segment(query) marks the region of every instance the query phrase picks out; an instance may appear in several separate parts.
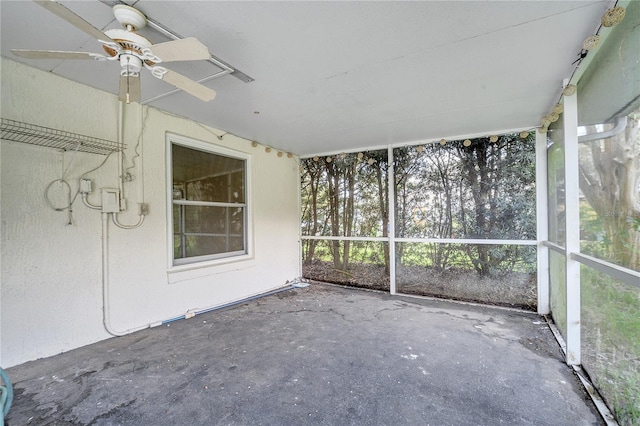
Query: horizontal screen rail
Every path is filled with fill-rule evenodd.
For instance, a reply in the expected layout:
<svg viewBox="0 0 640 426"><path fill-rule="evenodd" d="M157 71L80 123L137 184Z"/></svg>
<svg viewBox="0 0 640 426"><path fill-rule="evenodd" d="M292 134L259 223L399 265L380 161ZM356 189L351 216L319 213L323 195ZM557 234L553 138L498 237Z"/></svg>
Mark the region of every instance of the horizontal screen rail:
<svg viewBox="0 0 640 426"><path fill-rule="evenodd" d="M517 240L495 239L447 239L425 238L393 238L393 242L412 243L440 243L455 244L508 245L514 245L533 246L537 245L537 241L533 240ZM388 237L374 237L320 236L304 236L304 235L299 238L306 240L357 241L371 241L388 242L392 239Z"/></svg>
<svg viewBox="0 0 640 426"><path fill-rule="evenodd" d="M575 260L600 272L601 272L635 287L640 288L640 272L636 271L587 255L579 253L571 253L570 257Z"/></svg>
<svg viewBox="0 0 640 426"><path fill-rule="evenodd" d="M214 207L225 207L238 208L242 208L246 207L246 203L238 203L218 202L198 201L178 199L175 199L171 201L175 205L193 206Z"/></svg>
<svg viewBox="0 0 640 426"><path fill-rule="evenodd" d="M555 243L548 241L544 241L541 243L545 246L558 253L564 255L566 251L565 248Z"/></svg>

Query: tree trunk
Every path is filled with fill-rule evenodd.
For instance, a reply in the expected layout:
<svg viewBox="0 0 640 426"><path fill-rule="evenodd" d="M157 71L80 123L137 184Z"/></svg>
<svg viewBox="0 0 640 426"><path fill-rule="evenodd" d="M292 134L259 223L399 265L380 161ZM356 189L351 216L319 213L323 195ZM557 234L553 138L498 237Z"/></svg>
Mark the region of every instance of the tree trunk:
<svg viewBox="0 0 640 426"><path fill-rule="evenodd" d="M313 223L310 234L312 236L316 236L318 229L318 193L319 179L321 175L319 168L315 168L314 172L309 170L311 194L311 220ZM318 241L312 238L308 243L304 265L310 265L315 257L315 250Z"/></svg>
<svg viewBox="0 0 640 426"><path fill-rule="evenodd" d="M355 168L356 164L352 163L347 165L344 173L346 181L344 185L346 193L344 199L345 199L345 203L343 219L343 224L345 232L345 236L349 237L352 236L353 227L354 211L355 183ZM343 270L348 270L349 268L350 255L351 241L345 239L344 243L343 256Z"/></svg>
<svg viewBox="0 0 640 426"><path fill-rule="evenodd" d="M630 269L640 270L640 196L638 188L640 177L640 159L639 122L638 117L632 114L628 119L626 130L618 135L608 139L589 142L580 147L579 177L580 189L600 219L609 242L608 253L610 259Z"/></svg>
<svg viewBox="0 0 640 426"><path fill-rule="evenodd" d="M329 212L332 236L339 236L340 216L340 196L339 192L340 182L339 172L333 163L327 163L326 167L328 176L328 194L330 211ZM340 269L340 245L338 240L332 240L331 242L333 263L335 268Z"/></svg>

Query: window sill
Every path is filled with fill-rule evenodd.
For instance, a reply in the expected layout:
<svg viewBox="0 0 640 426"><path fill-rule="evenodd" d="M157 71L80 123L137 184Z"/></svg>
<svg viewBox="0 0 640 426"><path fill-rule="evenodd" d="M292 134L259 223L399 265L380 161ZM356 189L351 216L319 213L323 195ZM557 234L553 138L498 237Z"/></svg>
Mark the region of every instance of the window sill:
<svg viewBox="0 0 640 426"><path fill-rule="evenodd" d="M248 255L243 256L218 260L184 265L174 266L166 270L169 284L171 284L194 279L248 268L255 266L255 259Z"/></svg>

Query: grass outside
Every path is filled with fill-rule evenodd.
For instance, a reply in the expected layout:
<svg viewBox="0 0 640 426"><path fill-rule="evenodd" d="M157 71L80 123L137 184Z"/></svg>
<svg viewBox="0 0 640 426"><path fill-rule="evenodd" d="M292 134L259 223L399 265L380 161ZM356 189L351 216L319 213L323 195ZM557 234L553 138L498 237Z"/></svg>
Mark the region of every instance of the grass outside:
<svg viewBox="0 0 640 426"><path fill-rule="evenodd" d="M532 246L423 243L396 243L396 288L401 293L438 297L522 308L535 311L537 307L536 276L536 248ZM334 266L332 259L330 242L321 240L316 245L312 262L304 261L303 276L308 279L381 290L389 290L389 274L384 265L384 244L379 242L350 242L348 265ZM485 251L487 262L478 268L480 247ZM344 251L344 242L338 242L342 258Z"/></svg>
<svg viewBox="0 0 640 426"><path fill-rule="evenodd" d="M589 373L594 383L607 402L621 425L630 426L640 425L640 290L584 266L581 271L582 293L582 336L583 366Z"/></svg>

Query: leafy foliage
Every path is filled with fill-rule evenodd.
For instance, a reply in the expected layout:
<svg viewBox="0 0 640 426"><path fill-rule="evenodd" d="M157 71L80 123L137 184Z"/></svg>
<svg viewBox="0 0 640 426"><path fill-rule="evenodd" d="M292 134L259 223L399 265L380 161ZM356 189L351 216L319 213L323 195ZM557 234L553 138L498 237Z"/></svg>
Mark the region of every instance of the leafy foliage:
<svg viewBox="0 0 640 426"><path fill-rule="evenodd" d="M396 148L394 152L395 216L396 236L409 238L486 239L535 239L535 148L532 135L523 140L517 135L503 135L493 144L486 138L473 139L468 147L460 141L441 145ZM389 214L388 185L389 164L386 149L302 160L302 234L310 236L359 237L387 237ZM471 265L481 276L509 269L520 263L536 263L529 250L522 250L516 245L489 246L484 244L467 244L463 255L446 244L439 244L423 258L423 266L443 270L458 264ZM341 245L335 240L330 254L335 267L348 270L351 252L348 240ZM303 256L307 265L316 256L317 240L304 239ZM387 272L390 263L387 244L381 254ZM397 262L402 263L404 259L403 245L397 247Z"/></svg>

